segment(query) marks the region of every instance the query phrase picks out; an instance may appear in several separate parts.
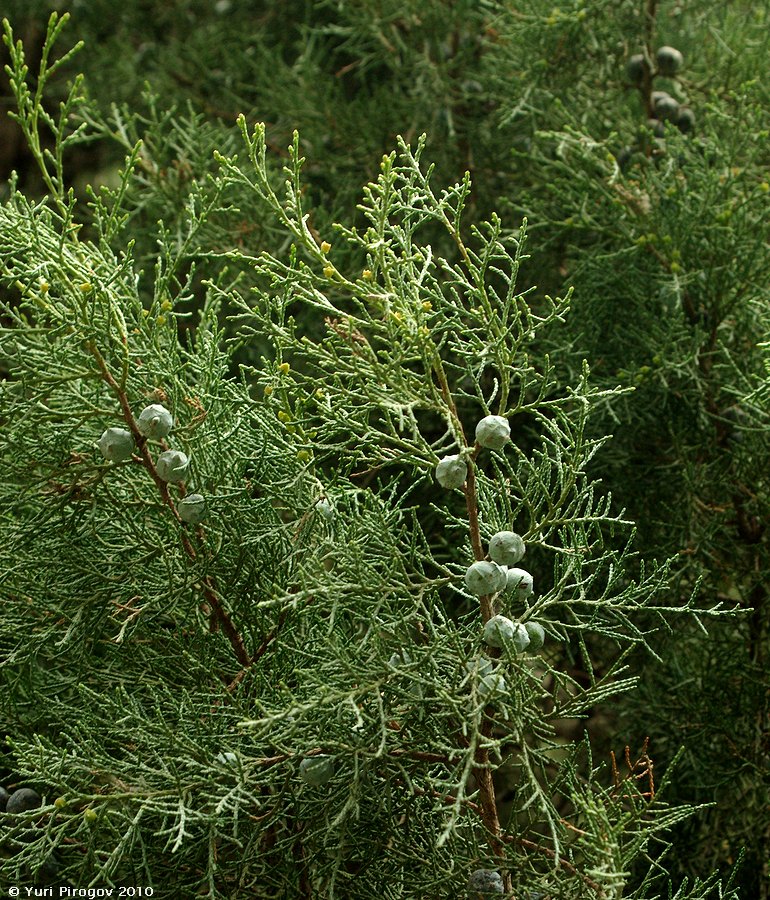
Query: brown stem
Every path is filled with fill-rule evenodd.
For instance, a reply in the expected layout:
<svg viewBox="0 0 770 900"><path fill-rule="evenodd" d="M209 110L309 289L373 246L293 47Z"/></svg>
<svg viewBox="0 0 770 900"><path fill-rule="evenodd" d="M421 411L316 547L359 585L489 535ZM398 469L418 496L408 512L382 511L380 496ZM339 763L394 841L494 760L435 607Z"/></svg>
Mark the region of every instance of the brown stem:
<svg viewBox="0 0 770 900"><path fill-rule="evenodd" d="M87 346L97 362L103 378L116 394L126 421L134 437L142 463L153 479L164 502L169 508L177 521L181 523L181 519L170 495L167 483L159 476L148 447L146 437L140 433L125 391L120 386L108 368L103 356L91 340ZM227 637L239 662L245 666L251 665L251 660L243 640L217 595L214 579L206 575L201 581L204 596L218 623ZM190 560L195 560L197 555L187 535L182 532L181 539L183 547Z"/></svg>
<svg viewBox="0 0 770 900"><path fill-rule="evenodd" d="M517 844L525 848L542 854L553 860L557 860L557 854L551 849L524 838L513 835L503 834L498 837L501 842L508 844ZM601 885L582 873L562 857L558 855L558 862L560 866L571 874L579 878L588 886L596 892L599 897L605 897L604 890ZM458 803L457 798L450 794L443 793L435 789L427 790L411 786L412 793L418 796L430 795L453 804ZM483 812L480 805L468 799L461 801L465 806L483 817ZM512 890L512 884L507 884L506 891Z"/></svg>
<svg viewBox="0 0 770 900"><path fill-rule="evenodd" d="M475 560L480 561L486 557L481 540L478 511L478 505L475 472L475 460L481 448L477 442L469 462L467 479L464 488L469 525L470 537ZM480 603L482 618L484 625L494 614L491 595L480 596Z"/></svg>
<svg viewBox="0 0 770 900"><path fill-rule="evenodd" d="M280 614L273 629L267 634L251 658L248 658L243 668L227 686L227 691L232 692L240 683L257 660L262 656L277 637L281 630L285 622L288 615L288 609L284 609Z"/></svg>
<svg viewBox="0 0 770 900"><path fill-rule="evenodd" d="M488 766L489 762L489 751L481 747L476 750L475 759L478 767L474 773L480 796L480 816L489 834L489 843L494 854L502 860L505 860L505 851L501 836L501 828L496 803L495 789L492 771ZM488 730L491 732L491 724L487 718L482 726L482 733ZM506 889L510 890L511 885L506 885Z"/></svg>
<svg viewBox="0 0 770 900"><path fill-rule="evenodd" d="M505 858L505 849L500 837L501 830L497 808L495 788L492 770L489 767L489 751L484 747L478 747L475 753L475 761L477 765L476 779L479 789L481 804L481 817L487 829L490 846L494 854L504 862ZM485 558L480 532L475 472L475 460L481 448L477 441L468 465L468 474L464 488L469 524L470 537L475 559L479 561ZM491 595L485 595L479 598L483 623L486 623L494 614ZM492 732L492 722L486 715L482 721L481 732L485 737L490 737ZM512 890L511 877L503 865L503 875L504 889L508 892Z"/></svg>
<svg viewBox="0 0 770 900"><path fill-rule="evenodd" d="M481 802L481 817L487 829L491 850L502 862L504 889L509 892L513 889L511 878L505 867L505 850L500 837L501 830L497 808L493 774L489 766L489 751L485 748L478 748L475 753L475 759L478 769L476 776ZM481 540L475 470L475 461L482 448L477 441L468 460L468 472L464 489L471 542L475 560L480 561L486 557ZM442 396L462 447L467 446L465 436L440 357L436 357L433 364L433 371L438 381ZM483 624L487 622L494 614L491 595L480 596L480 606ZM485 716L481 730L485 737L490 737L492 729L491 720Z"/></svg>
<svg viewBox="0 0 770 900"><path fill-rule="evenodd" d="M560 856L558 858L559 865L567 871L581 879L584 883L590 887L601 897L605 896L603 887L582 873ZM510 836L503 838L507 841L514 842L526 848L543 854L554 860L558 859L556 853L552 850L536 843L520 837Z"/></svg>

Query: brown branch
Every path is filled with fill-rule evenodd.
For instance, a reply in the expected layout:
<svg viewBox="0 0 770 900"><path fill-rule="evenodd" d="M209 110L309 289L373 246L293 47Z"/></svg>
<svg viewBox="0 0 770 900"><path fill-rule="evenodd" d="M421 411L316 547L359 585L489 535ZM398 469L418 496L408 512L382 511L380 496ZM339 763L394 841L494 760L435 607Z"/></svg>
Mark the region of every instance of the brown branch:
<svg viewBox="0 0 770 900"><path fill-rule="evenodd" d="M481 817L490 836L489 841L493 853L499 858L504 859L506 854L500 837L501 829L497 808L494 780L492 771L489 767L489 751L484 747L478 747L475 753L475 761L479 767L476 776L481 802ZM471 541L476 560L482 560L486 557L481 541L478 512L478 503L475 474L475 460L481 448L477 441L468 468L468 474L464 488ZM480 598L482 620L485 624L494 614L491 595L485 595ZM488 738L492 732L492 721L486 714L481 725L481 733ZM508 891L512 890L511 874L504 870L503 875L504 889Z"/></svg>
<svg viewBox="0 0 770 900"><path fill-rule="evenodd" d="M559 865L571 874L578 877L601 897L605 896L603 887L584 874L562 857L558 855L558 861ZM541 853L554 860L557 860L557 854L549 848L543 846L524 838L513 836L504 836L503 840L516 843L526 848Z"/></svg>
<svg viewBox="0 0 770 900"><path fill-rule="evenodd" d="M92 340L86 345L96 360L103 378L116 394L126 421L134 437L142 463L153 479L165 504L171 511L177 521L181 523L181 519L169 492L167 483L159 476L148 447L146 438L139 430L126 393L117 382L107 366L106 362ZM242 638L229 615L217 595L214 580L209 576L204 576L201 581L204 596L217 621L228 639L239 662L244 666L251 665L251 660ZM181 539L183 547L190 560L195 560L197 555L188 536L182 532Z"/></svg>
<svg viewBox="0 0 770 900"><path fill-rule="evenodd" d="M480 814L489 835L489 845L496 857L504 861L505 851L500 837L501 829L497 808L493 771L489 767L489 750L480 746L473 755L478 768L476 776L481 801ZM475 461L482 448L477 441L468 461L468 472L463 490L465 497L471 543L476 561L481 561L486 557L481 540L475 470ZM467 447L465 435L440 357L436 355L433 361L432 369L438 381L441 393L461 446ZM479 600L483 624L487 622L494 614L491 595L483 595ZM484 737L490 737L492 730L491 720L485 716L481 730ZM511 875L503 868L504 889L509 893L512 889ZM458 244L467 262L467 252L457 235Z"/></svg>
<svg viewBox="0 0 770 900"><path fill-rule="evenodd" d="M542 854L553 860L558 860L559 865L571 874L581 879L586 885L590 887L601 897L605 896L604 890L601 885L582 873L562 856L558 856L554 851L535 842L515 835L501 834L499 838L501 842L508 844L517 844L525 848ZM427 790L411 786L412 793L418 796L433 796L446 802L457 803L459 799L452 795L433 789ZM464 799L460 802L469 809L480 815L483 820L483 812L480 805L468 799ZM508 891L512 890L512 884L505 887ZM510 876L504 869L509 880Z"/></svg>
<svg viewBox="0 0 770 900"><path fill-rule="evenodd" d="M277 637L281 630L288 616L289 608L282 610L275 625L265 637L251 658L248 658L243 667L225 689L229 692L233 692L246 675L255 662L264 654Z"/></svg>

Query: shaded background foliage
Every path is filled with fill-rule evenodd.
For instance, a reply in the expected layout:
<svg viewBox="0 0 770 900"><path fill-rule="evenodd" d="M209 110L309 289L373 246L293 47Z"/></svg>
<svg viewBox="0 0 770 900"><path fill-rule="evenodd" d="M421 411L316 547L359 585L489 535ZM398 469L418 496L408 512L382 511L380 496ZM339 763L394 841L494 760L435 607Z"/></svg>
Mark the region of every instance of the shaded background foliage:
<svg viewBox="0 0 770 900"><path fill-rule="evenodd" d="M645 558L676 558L670 589L672 598L725 599L754 611L738 619L659 632L654 641L658 663L633 662L642 674L639 690L594 711L584 724L601 751L639 748L647 736L657 768L663 772L683 746L673 781L674 801L714 804L679 826L664 865L673 876L706 876L715 868L727 869L746 847L738 878L745 897L767 897L770 849L768 626L768 446L767 359L760 344L769 338L768 235L770 96L765 74L770 38L768 3L596 1L553 3L326 0L322 2L72 2L70 34L86 41L75 65L85 73L96 135L71 151L68 168L83 204L86 183L113 186L127 150L142 137L141 176L129 189L128 205L139 264L154 265L158 219L170 235L180 228L197 186L216 170L213 151L230 152L236 146L235 116L266 122L276 175L295 127L301 132L311 227L325 238L333 221L360 222L360 185L373 178L399 133L409 141L426 132L426 151L442 184L472 175L465 228L499 210L512 230L526 216L531 236L525 268L534 303L575 288L565 326L537 349L549 355L562 384L571 384L585 356L597 386L634 388L608 402L589 427L615 436L591 465L638 528L638 547ZM240 212L237 193L181 247L172 269L192 311L204 295L193 261L208 257L207 278L215 278L223 248L284 251L286 237L256 204ZM655 81L696 111L693 134L667 128L664 149L646 135L644 98L624 75L628 55L671 43L685 55L680 77ZM21 188L34 195L43 189L14 123L0 120L0 179L16 170ZM53 3L7 0L3 11L33 57ZM239 360L255 364L268 348L253 342L241 349ZM52 108L65 86L63 77L48 95ZM311 319L299 325L318 335L322 323ZM564 663L580 676L580 653ZM450 239L435 230L436 248Z"/></svg>

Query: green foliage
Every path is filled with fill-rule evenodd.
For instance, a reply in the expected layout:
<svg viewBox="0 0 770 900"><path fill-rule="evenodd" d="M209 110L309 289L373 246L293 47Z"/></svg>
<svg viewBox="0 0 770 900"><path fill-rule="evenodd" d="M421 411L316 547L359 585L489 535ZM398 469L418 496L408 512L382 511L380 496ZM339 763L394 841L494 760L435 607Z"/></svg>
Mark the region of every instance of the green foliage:
<svg viewBox="0 0 770 900"><path fill-rule="evenodd" d="M7 74L28 158L0 196L0 349L2 674L6 786L35 788L44 807L5 818L0 883L150 884L171 897L456 897L477 868L501 872L508 897L766 898L768 776L767 431L767 90L759 78L769 39L764 5L643 2L366 2L202 3L72 3L85 77L63 80L73 69L51 2L10 3ZM521 533L536 592L476 597L464 588L464 573L497 531ZM495 612L546 631L543 649L487 648L482 626ZM653 89L666 91L695 112L690 131L649 125ZM152 402L171 409L176 425L162 442L143 438L135 419ZM128 428L136 442L131 460L109 463L96 444L109 427ZM503 415L513 438L497 451L473 443L478 420ZM455 453L469 465L464 488L443 489L434 477L438 460ZM168 447L191 458L182 486L159 479L156 459ZM654 74L656 49L672 44L685 59L675 78ZM625 62L642 52L654 75L630 84ZM206 519L182 521L183 499L202 495Z"/></svg>

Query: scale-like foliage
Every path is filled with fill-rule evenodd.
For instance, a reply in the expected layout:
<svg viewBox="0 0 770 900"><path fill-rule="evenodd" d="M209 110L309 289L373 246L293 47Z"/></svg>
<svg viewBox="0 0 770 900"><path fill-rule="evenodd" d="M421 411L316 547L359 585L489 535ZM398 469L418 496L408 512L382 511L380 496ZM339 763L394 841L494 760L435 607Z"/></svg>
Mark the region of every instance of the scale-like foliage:
<svg viewBox="0 0 770 900"><path fill-rule="evenodd" d="M127 3L115 28L163 33L174 69L155 56L145 70L159 76L135 109L124 104L141 66L111 69L103 89L121 102L110 109L87 97L88 82L77 78L54 115L46 99L69 56L52 56L64 19L51 17L36 79L29 78L23 49L6 27L16 114L46 196L36 201L13 180L0 211L2 502L1 573L6 784L37 789L43 806L5 817L0 880L6 884L143 885L179 897L456 897L478 868L499 872L508 897L732 898L736 889L716 876L667 886L672 838L703 821L714 795L707 784L676 801L678 771L696 772L701 747L719 753L718 729L693 722L695 741L682 754L671 722L703 702L702 626L756 588L757 573L705 596L706 568L673 564L689 504L664 519L624 470L639 448L615 428L643 408L642 357L656 341L679 387L643 413L657 422L663 412L681 466L676 476L694 505L708 475L747 474L747 458L698 460L690 429L718 418L723 393L760 415L764 397L736 351L756 333L764 251L756 167L734 182L715 169L686 176L644 143L628 171L618 163L607 105L578 106L618 62L602 50L621 20L651 41L655 3L641 20L630 2L545 11L541 3L340 3L267 8L251 47L243 40L242 11L182 2L186 16L147 22ZM624 695L644 708L638 719L671 761L661 782L645 741L638 760L595 764L584 727ZM477 597L463 577L501 529L522 534L535 590ZM99 190L70 190L66 160L101 139L127 155ZM545 627L542 651L487 648L482 626L495 613ZM534 262L565 271L579 288L556 299L519 284ZM473 441L476 422L491 413L509 421L513 440L493 452ZM141 434L137 416L149 403L168 407L175 427L159 442ZM130 460L104 460L96 441L110 426L129 430L135 442ZM639 308L638 322L621 341L607 299L623 289ZM191 463L181 486L162 481L156 459L166 447L185 452ZM446 491L434 478L439 459L457 453L469 467L463 488ZM705 226L710 209L733 215L754 243ZM711 150L670 132L667 153L685 160ZM197 525L182 522L180 499L201 493L207 516ZM680 687L664 705L650 673L674 668ZM712 277L692 307L693 262L705 258ZM721 540L713 524L684 532L716 554ZM734 163L747 149L735 134L712 149ZM651 283L675 316L641 308ZM531 215L519 228L506 227L494 207ZM642 543L616 497L642 515ZM752 695L734 721L750 723L761 700ZM719 341L732 315L740 319L735 341ZM505 160L519 182L506 196ZM719 260L727 253L741 261L731 273ZM726 383L701 390L714 372ZM96 4L81 19L95 28Z"/></svg>

